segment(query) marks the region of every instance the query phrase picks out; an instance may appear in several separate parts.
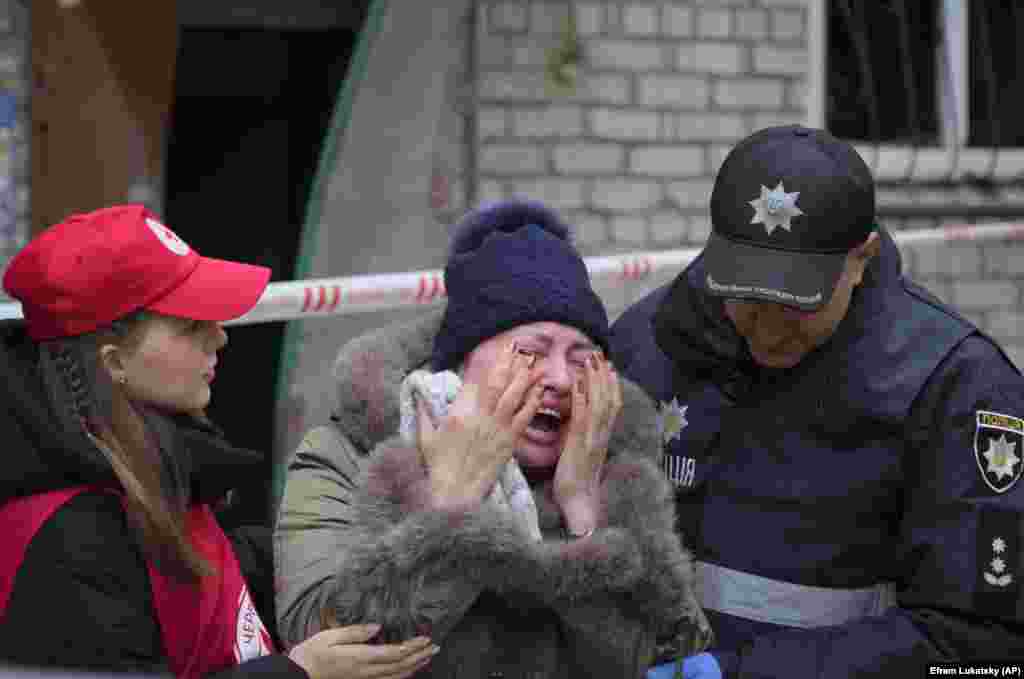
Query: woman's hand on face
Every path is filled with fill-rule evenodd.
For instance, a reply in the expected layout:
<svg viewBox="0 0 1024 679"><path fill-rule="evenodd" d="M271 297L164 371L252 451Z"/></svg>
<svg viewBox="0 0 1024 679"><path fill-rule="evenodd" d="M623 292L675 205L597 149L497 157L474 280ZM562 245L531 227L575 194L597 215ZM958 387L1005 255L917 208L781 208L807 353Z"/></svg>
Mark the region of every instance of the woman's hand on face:
<svg viewBox="0 0 1024 679"><path fill-rule="evenodd" d="M480 502L491 490L502 468L515 453L515 446L540 405L544 392L538 376L531 370L533 358L517 353L515 343L510 343L502 352L483 385L465 384L446 415L435 424L425 406L419 403L419 446L427 466L435 506L441 508L462 507Z"/></svg>
<svg viewBox="0 0 1024 679"><path fill-rule="evenodd" d="M601 471L606 460L612 430L622 405L621 389L616 372L600 352L594 352L588 360L573 390L571 417L564 447L558 462L554 479L554 495L568 527L572 533L582 535L596 528L598 495Z"/></svg>
<svg viewBox="0 0 1024 679"><path fill-rule="evenodd" d="M398 644L371 644L367 643L380 631L380 625L355 625L324 630L294 647L288 655L297 664L313 679L405 679L426 667L439 649L427 637L417 637Z"/></svg>

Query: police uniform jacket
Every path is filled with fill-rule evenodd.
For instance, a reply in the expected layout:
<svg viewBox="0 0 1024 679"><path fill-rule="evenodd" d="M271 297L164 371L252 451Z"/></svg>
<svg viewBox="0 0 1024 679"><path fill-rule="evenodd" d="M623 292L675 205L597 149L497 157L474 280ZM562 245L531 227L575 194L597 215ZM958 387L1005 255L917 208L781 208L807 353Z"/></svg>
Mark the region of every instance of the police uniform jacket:
<svg viewBox="0 0 1024 679"><path fill-rule="evenodd" d="M846 315L831 338L789 370L759 369L724 312L722 301L703 292L703 262L699 256L683 273L630 308L613 326L613 355L617 365L660 403L664 470L676 487L681 533L697 558L701 599L717 638L713 652L728 677L818 678L924 676L929 661L1024 659L1024 542L1024 484L1018 483L1024 464L1024 379L993 341L921 288L902 277L900 256L890 236L882 231L882 253L873 259Z"/></svg>

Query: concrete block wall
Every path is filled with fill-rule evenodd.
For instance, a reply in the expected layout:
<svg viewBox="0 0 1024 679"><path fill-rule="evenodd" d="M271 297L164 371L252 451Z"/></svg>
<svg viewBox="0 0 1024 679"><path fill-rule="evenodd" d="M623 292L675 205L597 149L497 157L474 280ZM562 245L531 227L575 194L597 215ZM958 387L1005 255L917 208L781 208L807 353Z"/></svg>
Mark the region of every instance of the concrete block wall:
<svg viewBox="0 0 1024 679"><path fill-rule="evenodd" d="M477 16L479 200L526 196L550 202L576 225L579 247L588 255L702 246L711 228L707 207L713 180L724 156L735 142L763 126L805 122L808 73L808 0L644 0L608 1L481 0ZM917 246L904 249L905 270L998 339L1019 366L1024 364L1024 242ZM559 45L566 14L574 10L582 56L575 93L554 95L545 88L544 66L548 51ZM634 283L610 285L599 290L613 315L673 276L671 272ZM953 215L949 219L887 220L884 225L893 230L966 222ZM879 193L880 205L908 202L908 196ZM929 196L930 204L958 203L958 195ZM1024 222L1024 195L1006 198L1019 204Z"/></svg>
<svg viewBox="0 0 1024 679"><path fill-rule="evenodd" d="M1018 367L1024 369L1024 241L989 241L977 243L936 243L901 247L905 273L995 338ZM888 221L887 226L893 230L931 228L965 224L963 219L910 219ZM1024 217L1013 221L1024 221Z"/></svg>
<svg viewBox="0 0 1024 679"><path fill-rule="evenodd" d="M766 124L802 121L806 66L805 9L799 0L766 3L742 2L484 2L478 15L480 76L479 135L480 199L528 195L548 200L581 225L579 242L587 252L634 249L639 246L677 247L702 243L710 229L705 206L712 178L731 144ZM560 30L571 5L583 51L576 94L551 97L543 86L546 52L559 44Z"/></svg>

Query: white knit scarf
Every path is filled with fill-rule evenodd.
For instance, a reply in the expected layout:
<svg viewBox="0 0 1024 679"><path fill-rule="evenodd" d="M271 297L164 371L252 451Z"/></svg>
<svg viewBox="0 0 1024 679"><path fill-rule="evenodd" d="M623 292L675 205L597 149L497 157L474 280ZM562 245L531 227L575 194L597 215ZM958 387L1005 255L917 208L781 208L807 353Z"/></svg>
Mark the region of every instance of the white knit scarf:
<svg viewBox="0 0 1024 679"><path fill-rule="evenodd" d="M418 413L416 405L418 401L424 402L436 422L446 414L449 406L455 399L462 385L461 379L454 372L446 371L434 373L424 370L415 370L403 380L400 389L400 435L408 445L418 445ZM508 512L516 523L531 539L538 541L542 539L538 523L537 509L531 490L514 456L504 467L485 501L502 511Z"/></svg>

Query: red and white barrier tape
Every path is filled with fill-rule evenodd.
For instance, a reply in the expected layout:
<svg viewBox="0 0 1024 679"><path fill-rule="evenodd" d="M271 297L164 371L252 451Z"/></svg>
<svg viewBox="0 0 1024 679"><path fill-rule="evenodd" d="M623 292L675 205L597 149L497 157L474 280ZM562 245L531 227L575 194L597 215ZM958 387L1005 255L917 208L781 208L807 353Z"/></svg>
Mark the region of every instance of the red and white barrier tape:
<svg viewBox="0 0 1024 679"><path fill-rule="evenodd" d="M416 272L367 275L270 283L254 309L244 316L229 323L233 325L329 316L416 306L428 306L443 301L446 295L442 270L429 270ZM596 288L646 279L656 273L682 270L701 250L697 248L656 252L641 252L585 259ZM916 245L946 242L979 241L1024 238L1024 223L995 223L976 225L952 225L935 229L906 230L893 232L894 238L899 245ZM0 304L0 318L21 318L20 305L15 303Z"/></svg>

